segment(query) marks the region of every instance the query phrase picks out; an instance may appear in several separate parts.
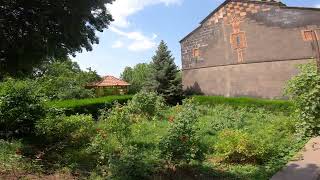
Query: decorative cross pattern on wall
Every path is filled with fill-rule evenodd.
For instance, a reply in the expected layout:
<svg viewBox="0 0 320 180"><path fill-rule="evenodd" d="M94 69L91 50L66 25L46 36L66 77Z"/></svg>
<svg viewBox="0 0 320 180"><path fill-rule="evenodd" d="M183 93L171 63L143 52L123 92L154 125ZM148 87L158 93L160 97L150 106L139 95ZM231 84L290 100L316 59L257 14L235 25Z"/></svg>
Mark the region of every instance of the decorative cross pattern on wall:
<svg viewBox="0 0 320 180"><path fill-rule="evenodd" d="M243 63L244 61L244 56L245 50L247 47L247 43L246 36L245 32L240 30L241 21L242 23L248 14L254 14L260 12L270 11L271 10L270 5L261 3L247 1L243 2L239 2L233 1L235 2L230 2L223 7L214 14L206 23L207 26L221 22L225 24L233 26L232 27L232 33L230 36L230 42L232 47L236 50L238 57L238 63ZM267 0L261 0L261 2L277 2L279 1Z"/></svg>
<svg viewBox="0 0 320 180"><path fill-rule="evenodd" d="M237 51L238 59L238 63L243 63L244 61L244 51L247 46L246 37L244 32L240 30L240 25L242 21L243 23L243 18L239 16L233 15L233 16L228 24L232 26L233 33L230 36L230 42L233 48Z"/></svg>
<svg viewBox="0 0 320 180"><path fill-rule="evenodd" d="M224 22L228 22L232 16L244 17L249 13L253 14L257 13L261 11L269 11L271 10L269 6L269 5L259 3L241 2L230 2L215 13L208 21L208 25L215 24L222 21L223 20Z"/></svg>

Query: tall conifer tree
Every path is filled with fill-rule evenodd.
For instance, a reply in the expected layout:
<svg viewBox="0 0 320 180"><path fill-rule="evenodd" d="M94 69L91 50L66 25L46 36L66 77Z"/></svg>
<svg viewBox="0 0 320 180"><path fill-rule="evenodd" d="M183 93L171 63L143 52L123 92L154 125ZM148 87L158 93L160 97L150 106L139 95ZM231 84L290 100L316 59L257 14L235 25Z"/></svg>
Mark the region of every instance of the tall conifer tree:
<svg viewBox="0 0 320 180"><path fill-rule="evenodd" d="M181 76L179 76L179 72L178 67L174 64L174 59L171 54L171 51L168 50L168 47L164 41L161 41L159 45L155 55L153 56L151 65L152 69L152 73L150 77L150 82L148 87L149 89L154 91L163 96L169 104L175 104L181 101L183 93L182 90Z"/></svg>

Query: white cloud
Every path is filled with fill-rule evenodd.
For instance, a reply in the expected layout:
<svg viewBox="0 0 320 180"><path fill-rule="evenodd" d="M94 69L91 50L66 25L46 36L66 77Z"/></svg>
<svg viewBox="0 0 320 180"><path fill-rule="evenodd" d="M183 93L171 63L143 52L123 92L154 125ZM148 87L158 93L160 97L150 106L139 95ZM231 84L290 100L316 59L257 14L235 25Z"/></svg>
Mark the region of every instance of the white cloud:
<svg viewBox="0 0 320 180"><path fill-rule="evenodd" d="M320 8L320 4L314 6L317 8Z"/></svg>
<svg viewBox="0 0 320 180"><path fill-rule="evenodd" d="M112 4L107 6L107 7L113 16L115 20L112 24L115 26L123 28L130 26L130 22L128 21L128 17L144 9L145 7L153 5L161 4L165 4L166 6L173 5L177 4L177 5L181 4L183 0L117 0Z"/></svg>
<svg viewBox="0 0 320 180"><path fill-rule="evenodd" d="M112 48L122 48L124 45L122 41L118 41L114 42L114 44L112 46Z"/></svg>
<svg viewBox="0 0 320 180"><path fill-rule="evenodd" d="M157 37L156 33L151 36L153 37L148 37L143 34L140 32L136 31L130 32L126 32L119 29L115 27L111 26L110 29L110 30L119 35L127 38L132 41L127 47L129 51L142 51L151 49L155 47L156 46L156 42L155 41ZM122 45L123 47L123 44Z"/></svg>

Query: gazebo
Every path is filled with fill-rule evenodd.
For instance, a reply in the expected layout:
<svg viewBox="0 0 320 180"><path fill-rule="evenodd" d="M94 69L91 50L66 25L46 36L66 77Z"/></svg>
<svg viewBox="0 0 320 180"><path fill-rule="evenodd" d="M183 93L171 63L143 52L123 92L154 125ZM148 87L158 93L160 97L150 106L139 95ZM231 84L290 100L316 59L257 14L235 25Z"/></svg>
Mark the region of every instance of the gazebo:
<svg viewBox="0 0 320 180"><path fill-rule="evenodd" d="M122 95L128 93L128 89L130 85L130 84L124 81L113 76L104 76L101 81L97 82L87 85L88 88L94 88L98 96L113 95L117 95L121 94Z"/></svg>

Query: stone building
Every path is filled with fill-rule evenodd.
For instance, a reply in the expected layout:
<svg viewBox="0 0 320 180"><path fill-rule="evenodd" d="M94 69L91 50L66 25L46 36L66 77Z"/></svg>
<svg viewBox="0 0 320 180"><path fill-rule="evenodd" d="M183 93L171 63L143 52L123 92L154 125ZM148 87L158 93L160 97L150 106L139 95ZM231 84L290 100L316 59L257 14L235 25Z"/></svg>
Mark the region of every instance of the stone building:
<svg viewBox="0 0 320 180"><path fill-rule="evenodd" d="M180 41L181 45L183 77L183 81L184 89L194 91L208 95L239 96L246 96L268 98L282 98L284 85L290 78L298 72L297 67L298 64L305 63L319 55L320 23L320 9L315 8L295 7L289 7L277 0L227 0L201 22L200 26Z"/></svg>

